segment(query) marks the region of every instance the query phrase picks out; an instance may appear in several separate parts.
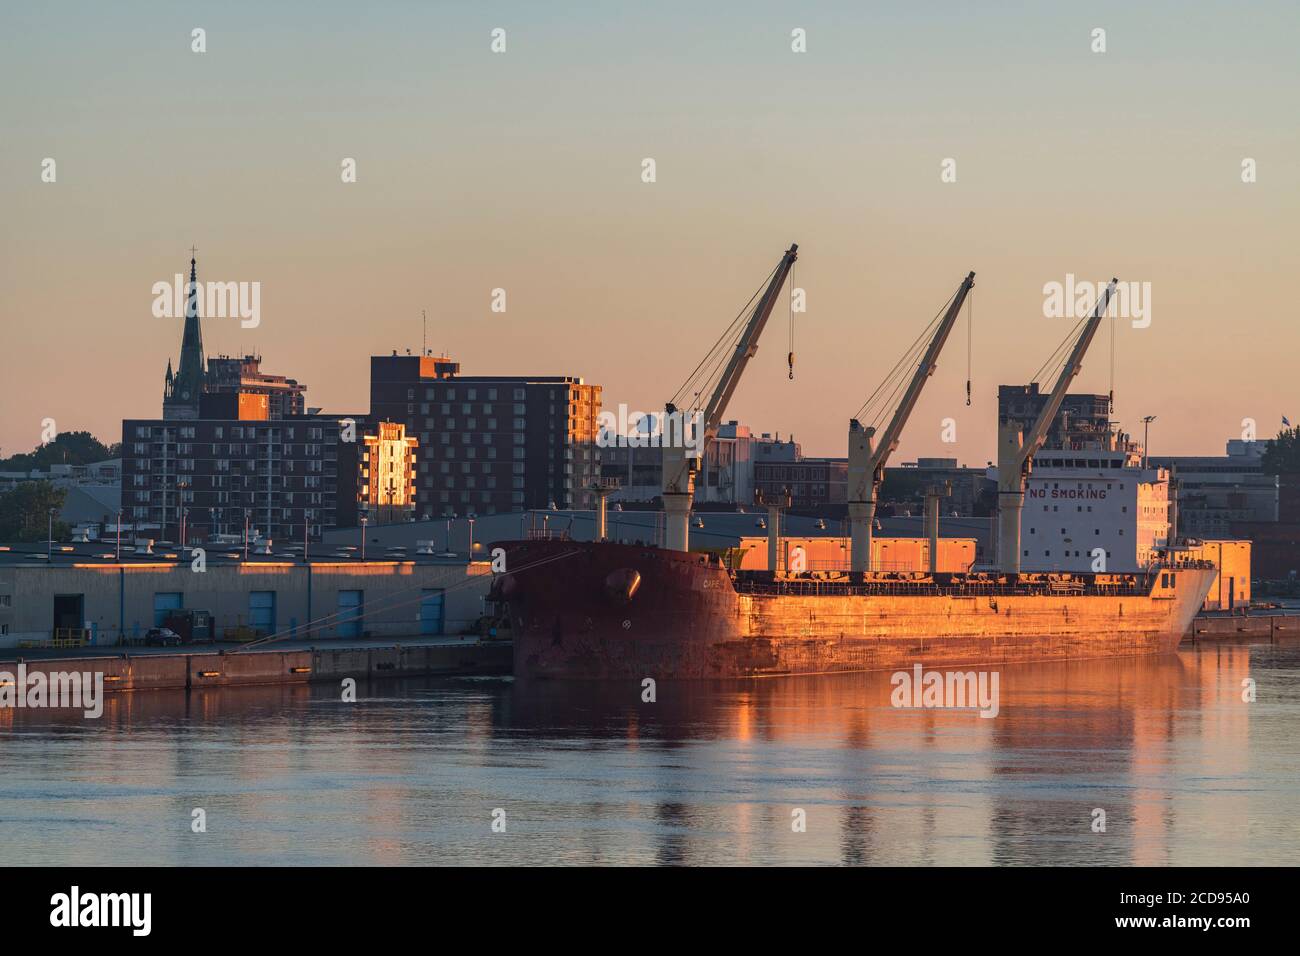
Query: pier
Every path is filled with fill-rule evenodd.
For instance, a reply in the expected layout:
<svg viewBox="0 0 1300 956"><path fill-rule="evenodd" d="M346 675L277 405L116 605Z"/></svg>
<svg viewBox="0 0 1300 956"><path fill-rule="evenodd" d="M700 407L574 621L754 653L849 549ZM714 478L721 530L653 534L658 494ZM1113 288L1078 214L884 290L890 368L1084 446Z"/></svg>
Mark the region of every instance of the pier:
<svg viewBox="0 0 1300 956"><path fill-rule="evenodd" d="M397 677L509 675L513 666L511 642L460 639L417 640L406 642L361 642L341 645L275 646L255 649L219 648L208 645L192 645L186 650L138 650L109 656L96 648L76 651L36 650L0 662L0 670L13 671L21 660L28 673L75 670L103 672L106 692L221 687L339 681L346 678L365 680Z"/></svg>
<svg viewBox="0 0 1300 956"><path fill-rule="evenodd" d="M1222 640L1251 640L1260 639L1277 640L1300 637L1300 614L1287 613L1231 614L1210 614L1198 615L1193 622L1191 638L1197 641Z"/></svg>

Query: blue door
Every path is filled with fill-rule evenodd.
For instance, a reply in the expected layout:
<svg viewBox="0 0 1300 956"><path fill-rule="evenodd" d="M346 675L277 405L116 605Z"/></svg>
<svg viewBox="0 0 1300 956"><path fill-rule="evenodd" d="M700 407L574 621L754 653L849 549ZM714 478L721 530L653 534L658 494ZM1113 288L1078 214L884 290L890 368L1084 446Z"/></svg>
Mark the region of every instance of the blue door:
<svg viewBox="0 0 1300 956"><path fill-rule="evenodd" d="M168 614L175 610L183 609L183 594L179 592L156 592L154 596L154 627L161 627Z"/></svg>
<svg viewBox="0 0 1300 956"><path fill-rule="evenodd" d="M276 624L276 591L249 591L249 620L250 626L266 635L274 633Z"/></svg>
<svg viewBox="0 0 1300 956"><path fill-rule="evenodd" d="M443 634L444 592L440 589L424 589L422 593L419 618L421 635L436 635Z"/></svg>
<svg viewBox="0 0 1300 956"><path fill-rule="evenodd" d="M360 637L362 632L363 614L363 590L340 590L338 594L337 607L337 632L339 637Z"/></svg>

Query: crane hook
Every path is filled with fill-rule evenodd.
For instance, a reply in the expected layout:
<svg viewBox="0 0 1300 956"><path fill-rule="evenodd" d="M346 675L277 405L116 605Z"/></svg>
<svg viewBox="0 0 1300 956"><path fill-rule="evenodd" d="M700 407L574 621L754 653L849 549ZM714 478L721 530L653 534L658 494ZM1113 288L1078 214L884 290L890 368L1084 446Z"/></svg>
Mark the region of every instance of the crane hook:
<svg viewBox="0 0 1300 956"><path fill-rule="evenodd" d="M792 351L788 353L789 377L790 381L794 379L794 373L793 369L794 363L794 352Z"/></svg>
<svg viewBox="0 0 1300 956"><path fill-rule="evenodd" d="M966 383L966 406L968 407L972 405L971 398L971 383L969 378Z"/></svg>

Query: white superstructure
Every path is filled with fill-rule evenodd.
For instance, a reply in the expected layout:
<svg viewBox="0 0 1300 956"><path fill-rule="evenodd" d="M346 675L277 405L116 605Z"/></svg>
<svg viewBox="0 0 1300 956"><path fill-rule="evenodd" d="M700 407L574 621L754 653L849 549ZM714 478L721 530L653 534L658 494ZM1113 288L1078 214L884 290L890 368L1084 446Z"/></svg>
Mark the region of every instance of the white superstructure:
<svg viewBox="0 0 1300 956"><path fill-rule="evenodd" d="M1168 531L1169 481L1165 468L1143 468L1140 451L1133 445L1124 450L1043 448L1037 455L1028 482L1022 516L1021 561L1024 571L1090 571L1129 572L1143 569L1156 559L1155 549L1165 547Z"/></svg>

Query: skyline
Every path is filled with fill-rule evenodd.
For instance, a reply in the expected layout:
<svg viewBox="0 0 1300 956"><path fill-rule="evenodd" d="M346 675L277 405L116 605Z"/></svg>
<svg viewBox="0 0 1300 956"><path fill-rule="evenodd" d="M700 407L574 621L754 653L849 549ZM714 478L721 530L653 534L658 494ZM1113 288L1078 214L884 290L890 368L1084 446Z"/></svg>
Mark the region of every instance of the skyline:
<svg viewBox="0 0 1300 956"><path fill-rule="evenodd" d="M993 457L996 386L1025 383L1073 324L1043 317L1043 284L1075 276L1152 283L1152 326L1117 325L1116 417L1135 438L1151 413L1153 454L1219 454L1250 417L1264 440L1297 412L1285 387L1300 335L1287 320L1287 249L1297 249L1295 173L1300 145L1278 117L1294 115L1299 86L1288 43L1300 14L1277 2L1233 19L1226 4L1094 7L1080 14L1009 3L989 13L947 4L945 27L914 11L759 6L742 17L676 5L649 11L384 8L357 25L342 4L321 4L310 22L243 3L207 12L146 5L118 12L88 7L74 36L48 10L5 11L6 148L0 159L0 201L8 212L0 290L8 341L0 360L8 412L0 422L0 454L31 451L46 419L116 442L123 419L159 413L165 364L179 355L181 321L153 318L151 287L183 269L197 244L201 280L261 282L261 325L215 319L203 322L208 355L260 352L266 370L304 382L310 405L338 412L368 408L368 355L421 348L421 309L429 312L429 348L457 359L468 374L574 374L603 387L605 407L660 409L791 241L801 245L794 283L807 290L808 312L795 318L795 381L786 379L787 321L780 305L725 417L800 441L808 455L843 457L848 420L968 270L975 270L973 406L965 407L965 317L957 327L894 460L947 456L977 466ZM1103 327L1073 391L1109 390L1109 340ZM1089 52L1089 30L1107 29L1107 53ZM207 29L207 52L190 52L190 28ZM490 53L490 30L508 30L507 52ZM1258 160L1258 182L1241 183L1242 158ZM506 314L490 312L492 289L508 290ZM807 53L790 51L792 28L807 29ZM940 441L942 418L957 419L957 443ZM357 182L341 183L338 164L356 158ZM40 181L43 158L57 159L57 182ZM940 163L956 158L957 182L940 182ZM642 158L656 159L657 182L641 182Z"/></svg>

